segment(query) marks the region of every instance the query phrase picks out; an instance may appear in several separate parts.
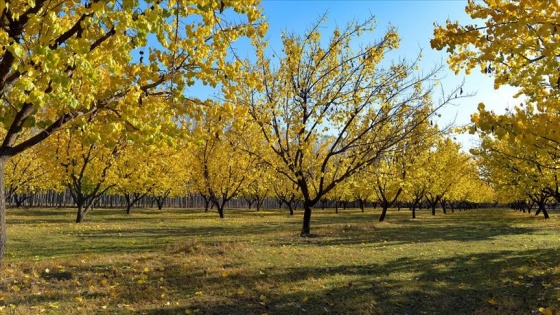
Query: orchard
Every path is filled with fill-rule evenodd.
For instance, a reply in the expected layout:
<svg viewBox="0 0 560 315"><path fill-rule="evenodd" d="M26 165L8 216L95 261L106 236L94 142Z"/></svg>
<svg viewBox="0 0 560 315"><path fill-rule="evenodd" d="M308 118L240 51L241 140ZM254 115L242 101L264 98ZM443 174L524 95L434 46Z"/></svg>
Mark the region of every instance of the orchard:
<svg viewBox="0 0 560 315"><path fill-rule="evenodd" d="M419 232L437 222L463 216L484 224L484 212L492 220L507 207L544 217L543 229L557 220L556 204L560 202L559 178L560 156L559 106L560 6L556 1L465 1L466 22L450 20L432 27L431 49L445 52L447 65L436 63L427 68L421 50L411 58L398 57L402 40L397 26L380 27L375 16L333 22L327 12L307 21L307 29L283 29L281 33L267 33L273 22L266 17L265 4L257 0L229 1L4 1L0 2L0 260L4 269L17 255L8 256L11 233L21 241L10 220L24 208L55 216L55 211L73 212L72 227L102 220L119 220L115 231L126 230L128 222L151 213L164 223L167 211L188 229L190 212L194 223L214 215L218 235L249 243L245 230L237 236L231 229L256 229L268 236L270 222L262 218L280 216L285 231L274 230L283 240L301 247L345 232L360 240L385 224L413 224ZM479 72L492 80L494 88L515 87L518 103L499 114L480 102L468 126L443 123L442 114L449 106L459 106L474 96L463 83L449 87L443 79L449 69L459 76ZM209 243L184 245L179 251L202 256L211 251ZM496 307L496 299L491 296L485 306L496 312L516 313L516 306ZM245 311L267 313L269 296L259 295L259 305ZM460 132L476 137L476 144L469 146L457 139ZM153 270L147 267L135 283L143 286ZM539 311L544 314L559 312L547 301ZM544 277L541 282L554 287L558 282ZM235 298L243 298L246 289L237 289ZM355 288L352 280L344 278L348 290ZM378 313L384 309L373 306L365 312ZM104 285L118 286L107 275ZM239 214L254 216L258 226ZM319 251L305 257L322 259ZM168 252L177 245L162 244ZM163 279L172 275L157 269ZM437 307L424 305L428 311L438 311ZM0 294L0 315L5 308ZM521 214L510 211L503 218ZM228 308L205 311L229 312ZM552 259L540 257L547 265ZM234 247L222 250L249 250ZM13 284L0 284L15 290Z"/></svg>

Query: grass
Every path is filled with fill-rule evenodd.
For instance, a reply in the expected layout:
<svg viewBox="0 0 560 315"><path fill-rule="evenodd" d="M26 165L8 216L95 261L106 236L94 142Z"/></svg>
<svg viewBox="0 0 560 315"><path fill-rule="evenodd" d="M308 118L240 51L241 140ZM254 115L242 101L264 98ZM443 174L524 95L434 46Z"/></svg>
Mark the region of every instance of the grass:
<svg viewBox="0 0 560 315"><path fill-rule="evenodd" d="M8 214L8 247L0 278L0 314L330 314L515 314L560 313L560 214L552 213L550 220L508 210L478 210L433 216L422 211L417 220L410 219L408 211L391 211L385 223L377 223L378 211L344 210L338 216L329 211L316 210L312 222L313 237L305 238L298 237L302 216L289 217L284 211L227 211L223 221L216 214L190 210L136 210L130 217L117 210L94 210L81 225L73 223L74 209L9 209Z"/></svg>

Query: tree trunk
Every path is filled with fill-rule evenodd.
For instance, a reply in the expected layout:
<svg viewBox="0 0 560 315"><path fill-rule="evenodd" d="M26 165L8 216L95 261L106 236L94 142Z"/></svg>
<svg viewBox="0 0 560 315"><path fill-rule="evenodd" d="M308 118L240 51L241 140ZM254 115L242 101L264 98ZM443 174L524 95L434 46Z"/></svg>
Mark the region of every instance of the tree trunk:
<svg viewBox="0 0 560 315"><path fill-rule="evenodd" d="M132 206L133 204L131 199L130 194L128 194L128 193L124 195L126 203L126 214L129 215L130 215Z"/></svg>
<svg viewBox="0 0 560 315"><path fill-rule="evenodd" d="M303 224L301 234L301 236L309 236L310 234L310 225L312 209L308 201L304 201L303 205L304 209Z"/></svg>
<svg viewBox="0 0 560 315"><path fill-rule="evenodd" d="M388 207L389 206L388 203L384 202L383 202L381 206L382 206L382 211L381 215L379 219L379 222L383 222L385 218L387 213Z"/></svg>
<svg viewBox="0 0 560 315"><path fill-rule="evenodd" d="M540 202L540 201L536 204L538 205L538 209L535 214L535 216L537 216L541 213L539 212L543 212L544 217L545 219L549 219L549 215L546 209L546 202Z"/></svg>
<svg viewBox="0 0 560 315"><path fill-rule="evenodd" d="M14 194L14 195L13 199L16 205L16 208L20 208L21 207L23 203L28 197L27 195L22 195Z"/></svg>
<svg viewBox="0 0 560 315"><path fill-rule="evenodd" d="M416 207L417 206L413 205L412 210L412 218L415 219L416 217Z"/></svg>
<svg viewBox="0 0 560 315"><path fill-rule="evenodd" d="M360 208L362 213L364 213L365 212L364 207L365 207L364 202L365 204L364 200L360 199L357 201L359 202L359 206Z"/></svg>
<svg viewBox="0 0 560 315"><path fill-rule="evenodd" d="M447 214L446 210L447 206L447 202L445 200L441 200L443 201L440 201L440 203L442 207L443 214Z"/></svg>
<svg viewBox="0 0 560 315"><path fill-rule="evenodd" d="M158 198L160 197L156 198L156 199L158 210L162 210L163 206L164 200L163 198Z"/></svg>
<svg viewBox="0 0 560 315"><path fill-rule="evenodd" d="M217 206L218 214L219 212L219 217L222 219L224 219L224 210L225 202L224 204L218 205Z"/></svg>
<svg viewBox="0 0 560 315"><path fill-rule="evenodd" d="M7 240L6 225L6 207L5 192L4 171L4 167L7 161L8 157L0 157L0 265L2 264Z"/></svg>
<svg viewBox="0 0 560 315"><path fill-rule="evenodd" d="M82 205L78 205L77 215L76 219L76 223L81 223L83 221L85 214L83 210L83 206Z"/></svg>

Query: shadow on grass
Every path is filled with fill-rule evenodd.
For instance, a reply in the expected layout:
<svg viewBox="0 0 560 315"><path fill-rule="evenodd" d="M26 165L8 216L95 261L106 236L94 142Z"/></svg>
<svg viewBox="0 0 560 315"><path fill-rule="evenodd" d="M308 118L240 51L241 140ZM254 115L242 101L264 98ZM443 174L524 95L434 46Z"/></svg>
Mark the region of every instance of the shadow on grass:
<svg viewBox="0 0 560 315"><path fill-rule="evenodd" d="M174 290L187 291L197 290L190 285L202 277L208 289L223 287L250 287L254 288L267 287L261 291L254 290L253 294L247 297L228 294L217 303L206 303L203 297L194 297L189 310L198 309L201 314L350 314L533 314L539 307L557 305L558 292L552 288L544 289L543 284L556 281L547 270L558 264L558 253L544 250L523 251L500 251L482 254L475 260L470 257L460 255L443 259L400 259L382 264L351 265L345 264L329 267L294 267L285 269L271 268L253 276L235 276L230 278L208 277L199 272L182 272L172 268L165 277L172 280L168 283ZM350 279L331 284L319 291L301 293L300 289L305 288L307 282L333 278ZM188 311L185 307L169 308L164 307L138 312L138 314L176 314ZM400 279L391 276L404 273L413 274L412 278ZM536 270L536 275L529 276L523 271L526 266ZM291 285L293 293L285 289L286 285Z"/></svg>
<svg viewBox="0 0 560 315"><path fill-rule="evenodd" d="M144 210L135 215L127 216L119 210L99 210L103 215L81 225L87 229L73 231L72 236L66 236L54 246L37 246L33 254L48 257L63 257L85 253L106 254L133 253L157 251L180 240L196 240L204 243L216 237L242 240L271 238L277 241L269 246L293 245L328 246L355 245L364 243L378 245L386 242L390 245L424 243L446 241L474 242L512 235L527 235L540 232L536 227L518 226L518 219L504 216L499 220L495 219L501 212L464 212L434 217L425 215L416 220L403 217L408 214L403 210L394 220L384 223L375 222L375 214L349 211L344 215L318 213L313 221L315 237L303 238L298 236L300 217L285 217L277 212L236 211L232 213L233 221L237 218L246 218L245 222L231 222L227 219L221 220L201 211L174 210L167 212ZM30 211L28 215L32 217L40 212L41 223L48 213L52 214L52 219L46 219L47 224L59 224L60 216L70 214L71 208L53 213L49 210ZM124 223L117 228L111 223L117 221ZM261 219L246 219L249 217L262 215ZM27 211L19 211L18 215L27 215ZM37 221L30 218L26 223ZM14 220L10 220L9 224L15 224ZM91 227L100 223L99 227ZM74 222L67 225L74 226Z"/></svg>

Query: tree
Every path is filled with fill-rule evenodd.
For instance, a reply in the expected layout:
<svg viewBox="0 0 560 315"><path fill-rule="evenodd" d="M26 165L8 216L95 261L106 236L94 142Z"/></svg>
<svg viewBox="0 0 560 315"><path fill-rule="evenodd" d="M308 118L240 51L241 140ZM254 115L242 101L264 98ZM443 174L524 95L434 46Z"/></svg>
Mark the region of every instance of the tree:
<svg viewBox="0 0 560 315"><path fill-rule="evenodd" d="M352 191L352 197L354 201L357 201L362 212L365 212L365 207L367 202L373 200L375 192L375 187L372 183L371 178L365 174L368 170L363 170L356 173L348 179L347 184L349 186L349 190Z"/></svg>
<svg viewBox="0 0 560 315"><path fill-rule="evenodd" d="M335 28L329 40L322 40L319 30L324 26L321 20L301 36L286 33L282 35L283 54L268 58L263 47L258 50L258 59L254 74L243 81L262 80L262 84L255 89L248 89L246 94L238 96L236 100L245 106L254 120L259 126L271 152L270 164L297 186L302 195L304 212L301 235L309 235L312 207L336 186L366 166L375 162L384 154L409 137L420 122L412 118L419 109L426 107L432 108L422 120L428 120L437 108L450 101L450 96L444 98L435 107L431 99L432 83L439 69L423 74L416 71L418 60L411 62L400 60L383 67L385 53L398 47L399 39L395 28L389 28L379 41L355 48L355 40L374 29L374 18L370 17L362 23L350 22L343 28Z"/></svg>
<svg viewBox="0 0 560 315"><path fill-rule="evenodd" d="M69 191L77 207L76 223L81 223L86 215L93 207L98 198L114 186L116 182L114 167L122 149L127 144L121 139L110 145L111 143L99 144L94 141L96 131L90 132L69 128L63 132L59 132L53 137L49 137L45 142L41 144L43 152L48 148L55 148L55 153L45 157L50 167L50 174L56 178L60 178L63 184Z"/></svg>
<svg viewBox="0 0 560 315"><path fill-rule="evenodd" d="M2 2L0 10L0 122L7 130L0 145L0 241L0 260L3 256L6 241L4 183L4 165L8 159L39 143L71 121L84 117L79 124L86 125L95 120L103 120L108 128L129 128L141 130L136 136L143 137L176 129L179 125L169 117L182 115L199 101L185 98L185 90L197 81L214 86L221 85L225 90L230 86L229 81L241 70L239 61L229 57L228 50L232 43L243 36L253 39L267 31L258 6L259 0L227 1L141 1L133 0L106 2L92 1L54 2L39 0L28 2ZM149 97L165 95L167 102L148 102ZM37 132L24 137L22 131L33 127Z"/></svg>
<svg viewBox="0 0 560 315"><path fill-rule="evenodd" d="M462 25L458 22L447 21L446 26L436 26L431 44L433 48L440 50L446 49L450 56L447 63L457 72L464 69L467 73L476 68L493 77L495 89L505 84L518 88L518 96L524 96L527 101L500 115L486 109L484 103L479 105L478 112L471 117L474 124L470 129L471 133L479 133L482 139L488 136L505 141L509 141L511 146L517 146L519 142L524 142L523 149L535 153L537 162L543 159L547 162L537 166L542 169L555 170L559 168L560 136L556 129L560 122L559 117L560 76L558 70L560 66L560 38L558 34L560 11L560 4L556 1L534 1L518 0L514 1L491 1L479 2L469 1L466 11L472 18L482 20L480 25Z"/></svg>
<svg viewBox="0 0 560 315"><path fill-rule="evenodd" d="M186 171L179 161L182 157L180 151L173 147L169 147L165 145L160 145L154 152L154 158L151 166L149 170L148 176L154 183L150 192L156 203L159 210L163 208L164 204L168 197L179 196L184 196L185 192L185 188L183 184L188 176Z"/></svg>
<svg viewBox="0 0 560 315"><path fill-rule="evenodd" d="M417 128L412 132L410 137L396 146L395 150L385 155L376 163L372 165L375 181L375 192L380 202L382 208L382 212L379 219L380 222L384 221L388 208L396 204L403 195L412 194L416 198L425 198L426 188L425 178L418 177L424 170L427 153L435 144L442 134L447 132L448 128L440 130L436 123L435 127L432 121L428 121L424 119L429 113L430 107L420 109L412 118L417 120ZM413 204L413 219L415 216L415 209Z"/></svg>
<svg viewBox="0 0 560 315"><path fill-rule="evenodd" d="M258 171L261 161L257 155L249 153L259 151L253 145L259 142L259 134L254 132L254 126L249 120L243 119L244 113L239 108L235 108L236 115L226 116L220 106L211 106L207 112L198 115L198 121L194 122L192 128L192 137L200 141L188 151L191 156L187 159L191 164L191 172L194 185L203 196L207 196L218 211L220 218L224 218L224 210L226 203L238 195L252 183L259 175ZM233 106L226 102L223 106ZM251 138L253 142L248 141Z"/></svg>
<svg viewBox="0 0 560 315"><path fill-rule="evenodd" d="M547 200L554 196L553 191L557 189L558 185L558 170L542 167L540 165L547 165L551 162L548 161L549 156L527 148L528 144L521 141L514 142L507 139L498 139L487 136L483 138L479 148L471 150L476 156L484 168L484 175L486 178L500 194L508 194L523 200L528 199L538 206L538 215L541 211L546 219L549 217L545 207Z"/></svg>
<svg viewBox="0 0 560 315"><path fill-rule="evenodd" d="M45 162L41 155L42 153L35 147L18 155L7 161L5 167L6 185L5 189L7 202L13 201L18 208L28 198L33 194L44 189L58 189L60 185L56 180L52 181L48 180L47 172L48 168L45 164Z"/></svg>
<svg viewBox="0 0 560 315"><path fill-rule="evenodd" d="M435 149L431 153L428 163L426 166L427 176L424 180L427 184L425 192L425 199L432 211L432 215L436 215L436 207L457 185L461 178L465 177L470 168L474 166L471 157L465 153L461 152L461 148L460 144L447 137L439 140L436 145ZM446 205L444 201L442 205L443 212L446 213Z"/></svg>
<svg viewBox="0 0 560 315"><path fill-rule="evenodd" d="M280 207L284 204L288 207L290 216L293 216L296 208L298 200L300 200L300 194L298 190L298 186L294 183L284 176L278 176L272 184L272 188L274 192L275 196L279 203Z"/></svg>
<svg viewBox="0 0 560 315"><path fill-rule="evenodd" d="M156 199L158 206L163 206L164 199L172 193L175 194L184 193L181 184L186 181L186 169L179 163L180 159L177 149L169 147L165 142L158 145L131 143L127 147L123 148L115 166L115 171L117 179L115 186L112 191L124 196L126 203L126 213L129 215L134 204L151 194L157 195Z"/></svg>
<svg viewBox="0 0 560 315"><path fill-rule="evenodd" d="M407 171L406 170L406 163L403 163L404 158L400 152L392 152L382 156L377 163L372 164L373 171L372 182L371 184L375 187L375 193L380 203L382 210L379 220L380 222L384 221L388 208L394 205L403 191L403 187L405 183Z"/></svg>
<svg viewBox="0 0 560 315"><path fill-rule="evenodd" d="M242 190L241 194L247 202L250 210L252 205L256 203L256 210L259 211L261 206L265 199L270 195L271 191L271 183L274 178L272 173L265 163L261 163L253 170L254 174L252 181L247 184Z"/></svg>

